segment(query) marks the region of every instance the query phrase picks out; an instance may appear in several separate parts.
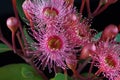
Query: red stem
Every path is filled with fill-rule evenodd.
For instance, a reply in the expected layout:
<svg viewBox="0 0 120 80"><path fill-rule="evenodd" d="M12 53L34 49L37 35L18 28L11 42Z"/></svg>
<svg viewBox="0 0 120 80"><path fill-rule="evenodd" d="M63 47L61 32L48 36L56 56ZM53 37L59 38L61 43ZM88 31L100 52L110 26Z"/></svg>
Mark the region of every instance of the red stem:
<svg viewBox="0 0 120 80"><path fill-rule="evenodd" d="M87 80L82 76L75 70L73 71L74 75L75 78L79 78L79 80Z"/></svg>
<svg viewBox="0 0 120 80"><path fill-rule="evenodd" d="M11 49L13 50L13 48L11 44L3 37L1 37L0 40L5 44Z"/></svg>
<svg viewBox="0 0 120 80"><path fill-rule="evenodd" d="M82 65L80 67L79 72L81 72L91 59L92 58L87 58L89 59L86 59Z"/></svg>
<svg viewBox="0 0 120 80"><path fill-rule="evenodd" d="M94 64L94 60L93 60L90 66L89 72L88 75L90 77L92 70Z"/></svg>
<svg viewBox="0 0 120 80"><path fill-rule="evenodd" d="M14 12L15 13L15 17L18 19L20 32L21 32L22 36L23 39L25 44L27 44L27 42L25 38L24 34L21 23L19 19L18 13L16 5L16 0L12 0Z"/></svg>
<svg viewBox="0 0 120 80"><path fill-rule="evenodd" d="M94 80L96 76L100 74L101 73L101 69L100 69L94 74L96 75L92 76L90 80Z"/></svg>
<svg viewBox="0 0 120 80"><path fill-rule="evenodd" d="M98 15L104 11L104 10L108 8L109 5L107 4L105 5L97 11L94 15L94 17Z"/></svg>
<svg viewBox="0 0 120 80"><path fill-rule="evenodd" d="M24 56L27 56L25 53L24 47L20 36L20 32L16 32L18 33L16 35L20 45L23 53L24 53Z"/></svg>
<svg viewBox="0 0 120 80"><path fill-rule="evenodd" d="M88 18L91 18L92 14L91 16L90 4L90 0L86 0L86 5L88 14Z"/></svg>
<svg viewBox="0 0 120 80"><path fill-rule="evenodd" d="M97 7L93 13L92 14L92 15L94 18L97 13L101 6L101 1L99 1L99 3Z"/></svg>
<svg viewBox="0 0 120 80"><path fill-rule="evenodd" d="M12 0L14 13L16 18L19 20L18 12L16 6L16 0Z"/></svg>
<svg viewBox="0 0 120 80"><path fill-rule="evenodd" d="M12 32L12 44L14 53L16 53L16 48L15 37L15 32Z"/></svg>
<svg viewBox="0 0 120 80"><path fill-rule="evenodd" d="M84 8L85 2L87 0L82 0L80 10L81 15L82 13Z"/></svg>
<svg viewBox="0 0 120 80"><path fill-rule="evenodd" d="M63 80L67 80L67 70L65 68L64 71L65 79Z"/></svg>
<svg viewBox="0 0 120 80"><path fill-rule="evenodd" d="M4 38L2 33L1 26L0 29L0 40L5 44L11 49L13 49L12 45Z"/></svg>

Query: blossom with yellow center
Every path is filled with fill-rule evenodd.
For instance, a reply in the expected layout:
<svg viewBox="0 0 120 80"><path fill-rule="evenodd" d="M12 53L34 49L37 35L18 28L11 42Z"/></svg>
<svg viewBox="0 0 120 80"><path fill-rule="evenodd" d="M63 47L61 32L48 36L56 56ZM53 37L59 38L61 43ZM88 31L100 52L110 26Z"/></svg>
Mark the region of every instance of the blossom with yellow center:
<svg viewBox="0 0 120 80"><path fill-rule="evenodd" d="M50 27L46 28L46 30L39 29L35 30L32 30L33 34L32 35L35 39L38 42L31 43L31 47L33 47L36 49L32 51L29 51L28 49L27 53L30 54L34 55L36 56L34 62L34 63L38 68L42 68L45 69L43 68L48 67L49 71L56 66L57 66L63 69L67 69L68 67L66 63L66 60L69 60L71 64L72 64L77 61L74 59L72 59L69 57L73 55L74 56L72 53L73 53L73 47L75 47L71 44L70 43L68 39L68 35L67 37L63 30L58 30L54 27L52 26L48 26Z"/></svg>
<svg viewBox="0 0 120 80"><path fill-rule="evenodd" d="M42 23L47 24L53 24L62 23L68 20L65 19L65 18L67 15L72 13L72 12L76 9L72 7L70 8L66 8L69 6L64 3L67 3L63 0L31 0L33 1L29 0L25 0L25 1L22 6L24 11L27 16L28 19L30 15L30 19L31 17L33 21L31 21L36 23L34 24L38 23L36 24L44 24ZM27 11L27 15L26 13Z"/></svg>
<svg viewBox="0 0 120 80"><path fill-rule="evenodd" d="M120 50L119 46L120 47L119 45L111 42L99 42L97 48L96 53L93 57L94 61L95 59L96 65L98 68L99 69L97 73L99 72L100 73L104 73L102 74L110 80L115 80L115 78L120 76L119 71L120 73L120 57L119 56Z"/></svg>

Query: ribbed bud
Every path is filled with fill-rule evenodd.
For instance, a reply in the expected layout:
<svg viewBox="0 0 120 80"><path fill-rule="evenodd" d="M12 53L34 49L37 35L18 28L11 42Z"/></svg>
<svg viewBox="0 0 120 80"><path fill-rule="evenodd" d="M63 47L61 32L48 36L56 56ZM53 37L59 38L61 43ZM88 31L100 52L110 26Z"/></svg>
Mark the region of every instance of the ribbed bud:
<svg viewBox="0 0 120 80"><path fill-rule="evenodd" d="M11 31L12 32L16 32L17 28L18 30L19 23L17 19L18 18L13 17L9 17L6 22L7 26Z"/></svg>
<svg viewBox="0 0 120 80"><path fill-rule="evenodd" d="M89 56L94 54L96 50L96 46L94 44L90 43L91 44L88 44L83 47L79 58L81 59L85 59L89 57Z"/></svg>
<svg viewBox="0 0 120 80"><path fill-rule="evenodd" d="M100 40L103 41L107 41L111 40L115 38L119 31L116 25L110 24L112 25L108 25L104 30L101 36Z"/></svg>

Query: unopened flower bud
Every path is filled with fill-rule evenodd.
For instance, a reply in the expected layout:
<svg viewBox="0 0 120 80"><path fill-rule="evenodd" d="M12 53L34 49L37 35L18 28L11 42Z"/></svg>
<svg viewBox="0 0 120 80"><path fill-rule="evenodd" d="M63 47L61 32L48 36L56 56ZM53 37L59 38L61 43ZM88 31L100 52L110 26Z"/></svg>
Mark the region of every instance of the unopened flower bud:
<svg viewBox="0 0 120 80"><path fill-rule="evenodd" d="M17 19L18 18L13 17L9 17L11 18L8 18L6 22L7 26L11 31L12 32L16 32L17 28L18 30L19 23Z"/></svg>
<svg viewBox="0 0 120 80"><path fill-rule="evenodd" d="M90 44L85 45L82 49L80 56L80 59L85 59L89 57L90 55L94 54L96 50L96 46L94 44L90 43Z"/></svg>
<svg viewBox="0 0 120 80"><path fill-rule="evenodd" d="M104 30L101 36L100 40L104 41L108 41L115 38L119 31L118 30L117 26L112 24L110 25L108 25Z"/></svg>
<svg viewBox="0 0 120 80"><path fill-rule="evenodd" d="M7 19L6 23L8 28L11 30L12 34L12 41L13 47L13 51L16 52L16 48L15 39L15 34L17 30L19 25L19 20L18 22L17 18L13 17L11 17Z"/></svg>
<svg viewBox="0 0 120 80"><path fill-rule="evenodd" d="M69 21L68 20L66 24L68 25L66 26L72 26L72 27L76 25L77 24L79 20L76 14L70 14L65 17L67 17Z"/></svg>

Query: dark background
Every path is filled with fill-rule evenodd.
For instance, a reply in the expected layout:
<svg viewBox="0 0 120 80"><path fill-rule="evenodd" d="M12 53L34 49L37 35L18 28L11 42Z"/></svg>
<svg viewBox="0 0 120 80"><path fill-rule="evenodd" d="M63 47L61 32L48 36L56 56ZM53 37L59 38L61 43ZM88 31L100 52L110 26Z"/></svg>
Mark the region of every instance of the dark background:
<svg viewBox="0 0 120 80"><path fill-rule="evenodd" d="M107 25L112 24L119 25L120 23L120 0L117 3L113 4L110 6L109 6L107 10L106 10L98 16L93 19L91 28L93 28L97 30L98 31L102 31ZM0 0L0 26L2 29L3 34L7 40L11 43L11 35L10 35L11 33L6 26L6 21L8 17L14 16L12 5L12 1L11 3L12 0ZM3 53L0 53L0 66L3 66L7 64L16 63L24 63L24 60L23 60L18 56L11 51ZM91 0L91 7L93 11L97 5L97 4L99 0ZM78 11L81 3L81 0L75 0L75 5L77 8ZM85 13L84 16L86 16Z"/></svg>

